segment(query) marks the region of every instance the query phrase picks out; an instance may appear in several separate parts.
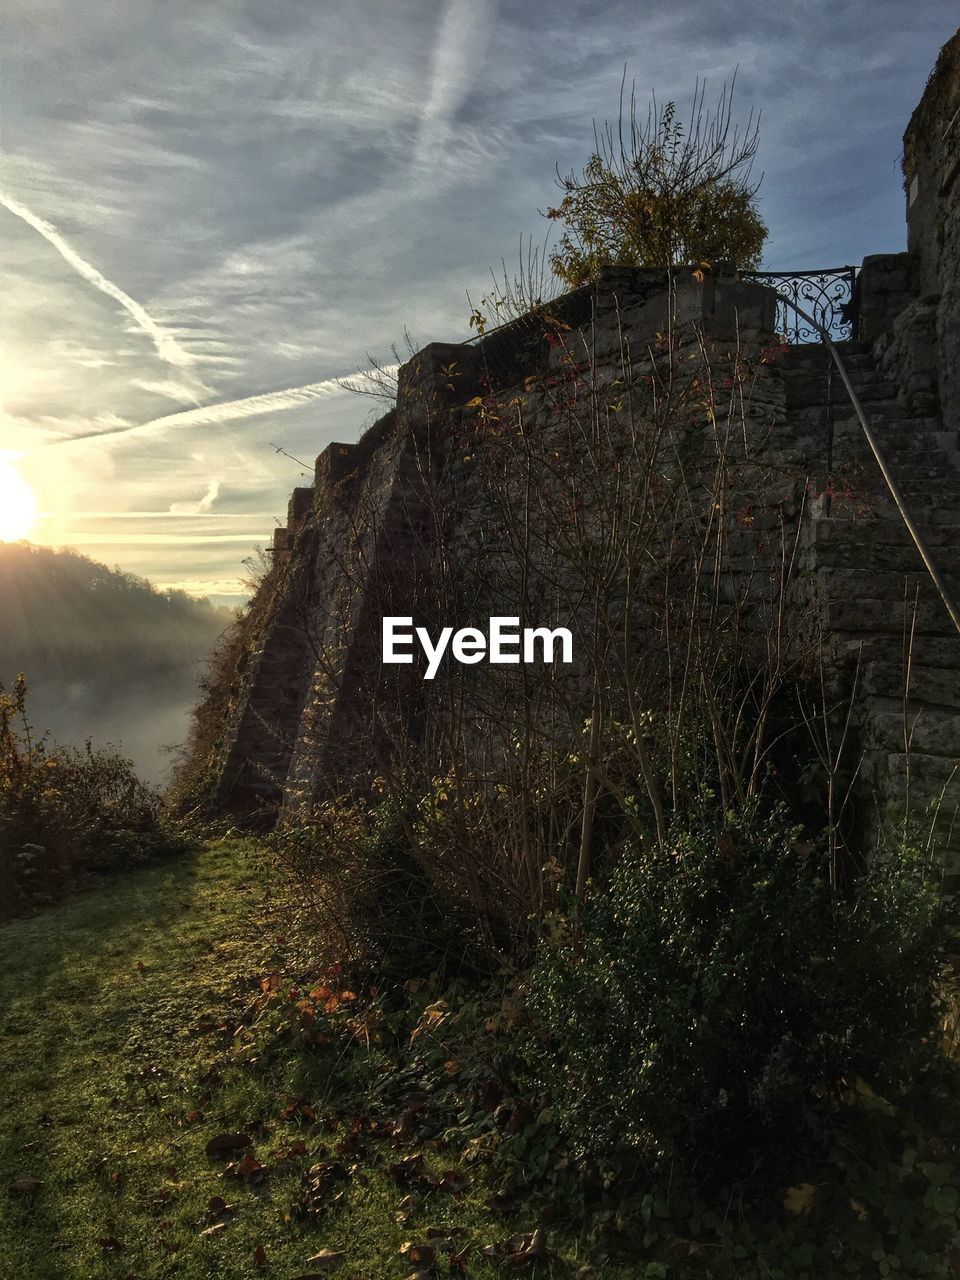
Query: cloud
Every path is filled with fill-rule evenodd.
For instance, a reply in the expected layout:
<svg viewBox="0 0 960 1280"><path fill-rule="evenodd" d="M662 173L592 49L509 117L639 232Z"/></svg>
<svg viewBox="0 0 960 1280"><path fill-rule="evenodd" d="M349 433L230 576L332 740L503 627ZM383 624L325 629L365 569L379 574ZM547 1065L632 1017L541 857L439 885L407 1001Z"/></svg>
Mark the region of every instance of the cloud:
<svg viewBox="0 0 960 1280"><path fill-rule="evenodd" d="M169 510L171 514L199 515L210 511L220 492L220 480L211 478L206 493L198 502L175 502L170 504Z"/></svg>
<svg viewBox="0 0 960 1280"><path fill-rule="evenodd" d="M130 385L154 395L177 401L190 403L196 405L200 403L194 387L184 382L173 379L154 379L137 377L130 380Z"/></svg>
<svg viewBox="0 0 960 1280"><path fill-rule="evenodd" d="M512 269L519 239L542 225L536 211L555 201L555 174L583 164L593 144L592 119L614 115L624 63L644 105L650 88L685 105L698 74L714 89L740 64L740 104L763 108L761 210L771 227L768 266L813 268L903 248L903 200L897 161L900 137L940 46L957 25L943 0L914 0L907 32L897 0L854 0L776 8L760 0L637 7L635 0L556 0L547 10L526 0L354 0L349 7L283 0L268 5L142 0L133 5L71 6L64 0L8 0L8 37L21 51L21 73L4 91L4 183L28 211L39 210L88 258L143 303L155 329L147 331L68 267L35 220L0 240L0 270L5 278L0 334L9 352L3 446L25 451L21 466L47 512L47 540L69 541L70 532L140 532L128 511L169 511L144 530L268 534L283 510L300 468L269 447L276 440L293 456L310 460L332 440L354 441L377 404L339 391L335 375L356 368L366 350L385 356L408 328L417 344L467 337L466 290L480 297L502 255ZM152 579L225 582L243 554L241 543L173 545L111 542L103 556ZM197 506L215 475L221 487L212 512L170 514L169 505ZM154 352L158 332L176 358L159 363ZM51 452L50 442L90 444ZM212 389L193 387L201 373Z"/></svg>
<svg viewBox="0 0 960 1280"><path fill-rule="evenodd" d="M83 258L64 238L54 226L34 213L24 205L4 192L0 192L0 205L40 234L81 277L102 293L116 302L129 314L136 324L151 340L160 359L179 368L186 368L194 363L194 357L183 349L172 335L156 322L143 306L108 279L95 267Z"/></svg>
<svg viewBox="0 0 960 1280"><path fill-rule="evenodd" d="M424 105L415 160L426 163L445 137L457 112L466 100L482 69L496 13L497 0L449 0L439 30L433 56L429 94Z"/></svg>

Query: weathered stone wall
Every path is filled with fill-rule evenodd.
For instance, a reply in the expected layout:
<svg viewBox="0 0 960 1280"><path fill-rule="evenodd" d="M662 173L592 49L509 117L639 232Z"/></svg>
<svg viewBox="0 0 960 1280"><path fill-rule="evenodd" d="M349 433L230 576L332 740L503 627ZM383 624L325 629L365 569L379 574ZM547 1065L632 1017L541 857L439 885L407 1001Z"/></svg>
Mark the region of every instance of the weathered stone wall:
<svg viewBox="0 0 960 1280"><path fill-rule="evenodd" d="M783 559L794 559L787 629L816 631L838 706L857 687L851 744L867 809L859 824L875 833L910 806L938 799L960 754L960 644L912 546L825 347L800 347L783 354L773 338L775 299L767 289L732 279L697 281L692 274L621 270L605 273L594 290L570 295L551 310L472 344L428 346L401 370L399 404L355 446L331 445L317 461L315 486L295 492L275 553L277 582L226 740L215 801L224 808L297 808L364 783L405 738L441 769L455 707L458 733L475 741L478 768L499 750L497 734L530 699L568 728L589 711L589 669L579 660L545 699L523 668L460 667L449 660L429 687L420 679L422 667L383 667L379 627L384 614L409 614L435 632L441 623L482 626L493 613L518 614L526 624L573 627L578 655L590 629L572 606L587 584L574 563L558 564L538 527L555 521L566 490L546 479L525 554L515 542L524 509L523 468L513 474L499 424L508 420L514 450L518 422L541 475L586 463L587 442L575 434L603 422L617 435L615 415L629 396L634 417L656 416L640 398L667 346L675 396L686 376L687 395L655 452L628 463L657 469L662 494L682 472L676 501L711 506L718 456L730 473L720 552L705 558L701 572L716 579L715 604L736 619L738 645L765 644L781 621ZM960 550L960 517L955 517L956 433L945 430L937 412L930 303L903 301L901 260L874 259L865 272L874 300L875 340L843 344L843 360L908 501L921 509L928 539L940 558ZM654 633L644 630L645 592L661 584L634 582L628 615L635 621L632 660L643 671L659 662ZM699 536L663 509L663 545ZM908 680L903 637L912 636Z"/></svg>
<svg viewBox="0 0 960 1280"><path fill-rule="evenodd" d="M663 508L661 561L682 565L698 535L695 524L720 509L718 551L704 557L700 571L713 582L715 605L737 619L737 643L762 645L783 623L797 635L816 632L830 696L840 708L857 691L850 729L860 826L874 839L885 826L942 801L938 840L960 855L960 824L954 821L960 776L960 640L919 558L825 347L778 348L773 293L730 276L619 268L536 313L467 345L432 344L401 369L398 404L355 445L332 445L317 460L315 485L294 491L285 528L275 534L273 573L215 768L214 804L235 809L298 807L368 779L404 740L442 764L444 734L474 734L480 754L498 750L493 725L536 696L522 668L459 668L449 661L428 690L417 667L384 667L379 656L383 614L411 615L426 626L482 624L495 612L519 615L524 623L582 626L573 602L583 596L584 572L537 534L518 453L505 452L497 423L509 415L513 444L536 457L544 523L556 523L568 496L563 475L587 457L583 423L616 436L616 414L625 402L634 421L657 418L642 389L655 381L659 351L672 352L671 394L704 383L653 453L635 452L627 466L653 469L661 495L679 476L692 524ZM960 591L960 441L960 35L947 45L904 139L910 251L865 258L858 283L860 339L840 345L844 362L889 466L948 583ZM634 663L657 663L644 623L645 596L657 583L613 583L610 600L625 602ZM587 713L589 672L581 662L564 675L569 721ZM789 556L791 587L784 620L780 575ZM730 471L729 491L714 491L718 465ZM440 707L469 708L455 727ZM613 444L611 479L621 464Z"/></svg>
<svg viewBox="0 0 960 1280"><path fill-rule="evenodd" d="M912 117L904 137L903 164L907 204L908 246L914 262L916 295L936 302L938 363L942 385L942 408L946 422L952 426L960 421L960 198L960 31L943 47L922 99Z"/></svg>
<svg viewBox="0 0 960 1280"><path fill-rule="evenodd" d="M770 292L750 283L655 270L607 271L596 287L572 293L552 306L549 324L534 316L466 345L431 344L401 370L397 410L376 424L356 446L332 445L318 460L314 488L294 491L285 528L275 535L276 582L225 740L214 801L224 807L295 806L346 785L371 766L370 751L388 750L402 722L418 720L424 693L420 669L382 667L379 624L384 614L412 614L425 623L483 624L494 613L520 613L528 625L580 625L570 603L584 588L573 569L546 566L544 548L534 548L524 588L507 533L511 478L504 478L498 515L492 508L489 479L499 445L478 403L497 404L511 418L520 412L539 453L577 467L575 432L585 429L579 398L622 400L626 384L650 382L655 348L673 331L678 365L703 359L705 343L719 361L772 341L776 304ZM782 523L785 503L796 520L804 480L786 456L790 442L773 425L782 414L783 392L773 369L759 365L748 394L755 487L742 489L751 506L750 529L737 525L726 553L724 595L729 601L757 588L756 542ZM434 708L450 694L444 681L468 679L473 708L516 699L522 671L453 670L448 658L443 675L429 690ZM717 429L705 413L700 395L694 424L684 423L684 441L663 441L662 449L715 458ZM585 676L582 667L565 673L571 690Z"/></svg>

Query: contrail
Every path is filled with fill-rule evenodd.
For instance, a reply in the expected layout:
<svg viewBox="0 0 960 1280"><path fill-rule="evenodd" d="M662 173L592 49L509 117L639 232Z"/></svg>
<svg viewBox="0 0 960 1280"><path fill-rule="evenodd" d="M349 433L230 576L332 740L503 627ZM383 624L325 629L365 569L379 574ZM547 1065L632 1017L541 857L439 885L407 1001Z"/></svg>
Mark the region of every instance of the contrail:
<svg viewBox="0 0 960 1280"><path fill-rule="evenodd" d="M90 431L50 441L43 447L66 445L85 440L102 439L123 435L151 433L173 427L215 425L288 409L344 390L340 379L332 378L320 382L269 392L235 400L216 403L161 416L140 424L127 424L100 431ZM386 366L382 372L390 374L400 366Z"/></svg>
<svg viewBox="0 0 960 1280"><path fill-rule="evenodd" d="M38 216L25 206L4 192L0 192L0 204L9 212L36 231L54 247L68 264L85 280L102 293L116 302L129 314L140 329L151 339L159 357L167 363L183 368L194 363L194 358L179 345L176 340L159 325L140 303L132 298L78 254L53 225Z"/></svg>

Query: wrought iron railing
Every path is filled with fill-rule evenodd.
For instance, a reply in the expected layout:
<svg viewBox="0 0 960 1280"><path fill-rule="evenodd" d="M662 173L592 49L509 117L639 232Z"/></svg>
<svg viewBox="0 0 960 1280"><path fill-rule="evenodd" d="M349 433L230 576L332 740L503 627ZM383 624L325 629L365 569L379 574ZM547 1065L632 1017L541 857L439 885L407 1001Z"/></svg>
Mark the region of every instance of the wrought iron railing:
<svg viewBox="0 0 960 1280"><path fill-rule="evenodd" d="M845 266L837 268L798 272L740 272L741 277L773 288L782 300L778 306L777 328L791 344L820 343L824 330L835 343L857 337L856 292L857 267ZM802 317L801 307L812 316L816 323L812 323Z"/></svg>

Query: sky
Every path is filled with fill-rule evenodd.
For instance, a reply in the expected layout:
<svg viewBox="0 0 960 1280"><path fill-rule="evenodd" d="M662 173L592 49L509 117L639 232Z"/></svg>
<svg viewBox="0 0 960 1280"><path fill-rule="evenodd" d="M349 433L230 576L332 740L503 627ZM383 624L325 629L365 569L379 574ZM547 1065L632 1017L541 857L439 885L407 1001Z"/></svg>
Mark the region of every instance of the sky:
<svg viewBox="0 0 960 1280"><path fill-rule="evenodd" d="M42 514L30 537L220 601L240 601L245 557L270 540L303 469L276 447L308 463L332 440L353 441L371 420L371 402L341 389L337 382L411 335L415 347L468 337L469 301L482 295L502 257L515 266L520 238L548 230L539 212L557 201L555 174L584 164L592 147L593 121L615 116L624 66L642 104L652 91L685 105L699 76L710 98L737 71L736 114L761 109L759 207L770 229L764 265L770 270L830 267L905 248L904 205L899 169L902 133L957 14L946 0L899 0L797 0L789 5L727 0L551 0L1 0L0 337L3 343L0 456L27 479Z"/></svg>

